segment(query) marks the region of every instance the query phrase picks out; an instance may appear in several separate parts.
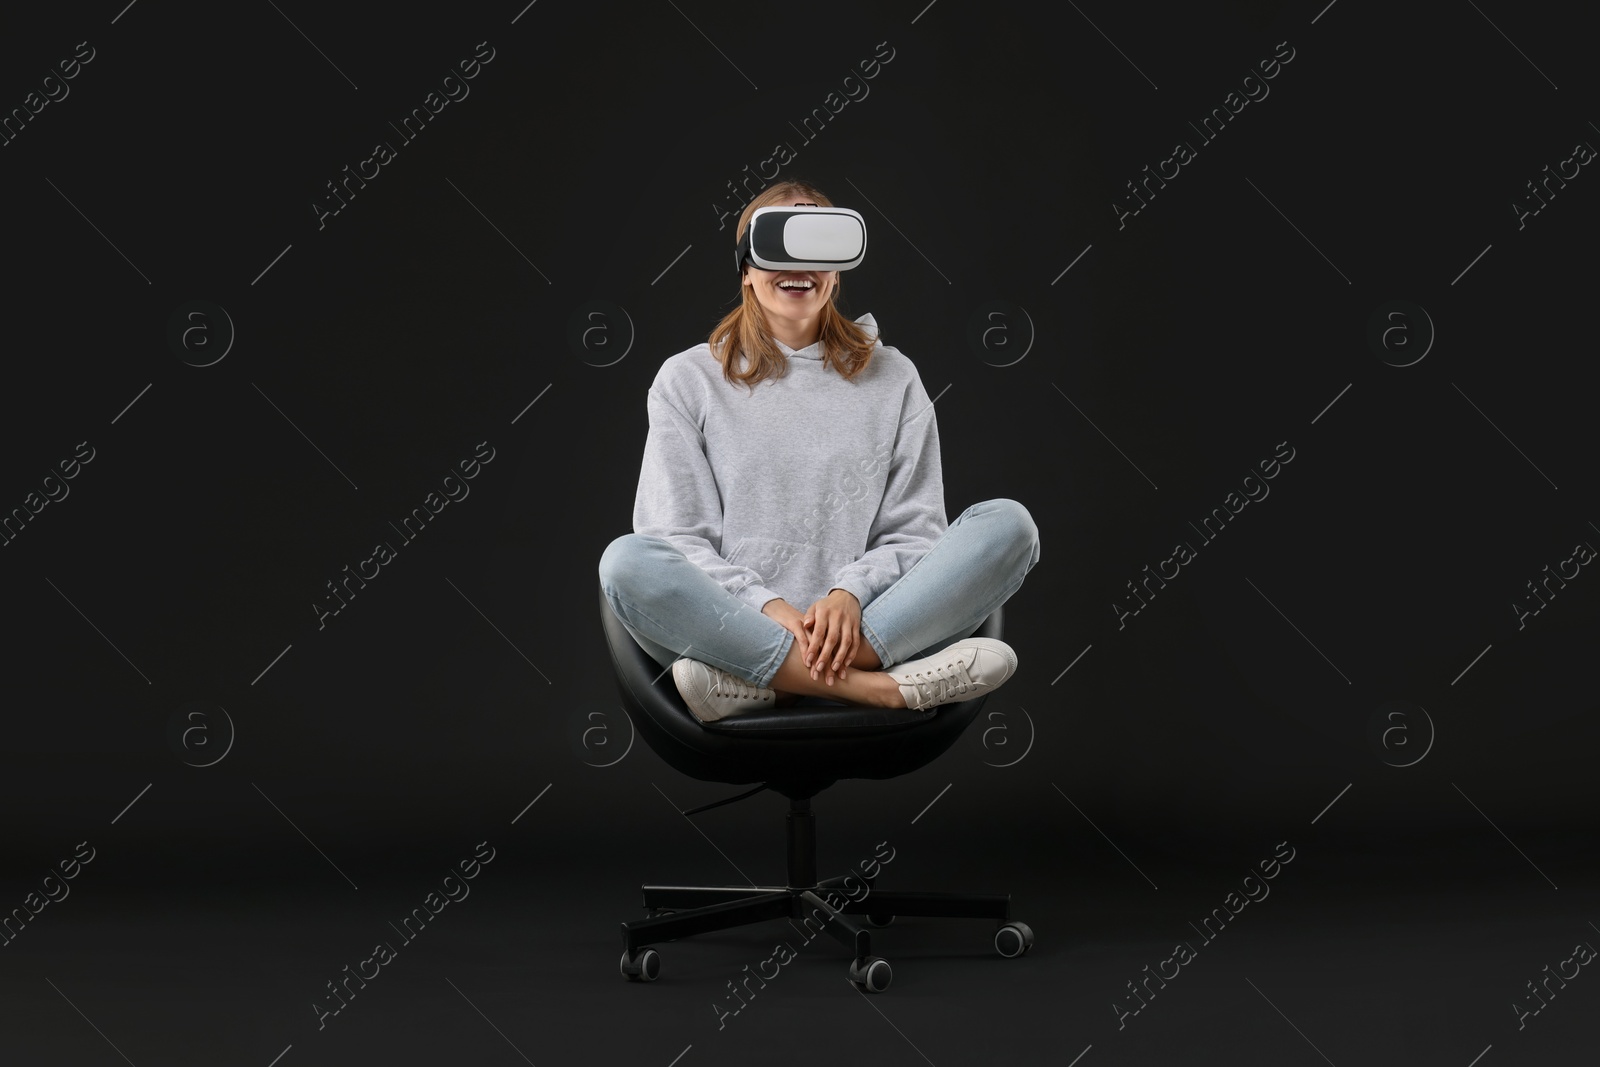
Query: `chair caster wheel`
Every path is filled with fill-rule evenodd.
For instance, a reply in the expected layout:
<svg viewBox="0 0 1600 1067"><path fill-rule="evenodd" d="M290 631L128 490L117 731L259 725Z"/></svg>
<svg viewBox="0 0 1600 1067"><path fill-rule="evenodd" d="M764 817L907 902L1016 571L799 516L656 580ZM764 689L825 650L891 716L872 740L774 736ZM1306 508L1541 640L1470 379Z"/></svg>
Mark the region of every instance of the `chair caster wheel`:
<svg viewBox="0 0 1600 1067"><path fill-rule="evenodd" d="M645 948L636 953L631 953L625 950L621 958L619 968L623 976L630 981L654 982L660 974L661 964L659 955L653 948Z"/></svg>
<svg viewBox="0 0 1600 1067"><path fill-rule="evenodd" d="M871 993L878 993L888 988L892 979L892 968L887 961L879 957L862 957L854 961L849 968L850 981L861 991Z"/></svg>
<svg viewBox="0 0 1600 1067"><path fill-rule="evenodd" d="M867 917L867 923L873 927L881 928L889 926L894 922L895 916L891 914L869 914Z"/></svg>
<svg viewBox="0 0 1600 1067"><path fill-rule="evenodd" d="M997 951L1002 957L1013 958L1023 955L1031 949L1034 943L1034 937L1031 930L1026 924L1019 922L1009 922L999 927L994 938L994 944Z"/></svg>

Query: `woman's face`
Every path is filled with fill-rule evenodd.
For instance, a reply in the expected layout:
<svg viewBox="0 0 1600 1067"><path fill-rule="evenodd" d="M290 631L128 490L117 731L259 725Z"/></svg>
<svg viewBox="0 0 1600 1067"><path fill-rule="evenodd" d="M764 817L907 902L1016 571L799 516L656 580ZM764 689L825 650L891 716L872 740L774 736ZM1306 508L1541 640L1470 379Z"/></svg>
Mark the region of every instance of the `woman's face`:
<svg viewBox="0 0 1600 1067"><path fill-rule="evenodd" d="M838 283L838 271L768 271L747 263L741 283L750 287L768 315L801 327L816 319L831 298Z"/></svg>

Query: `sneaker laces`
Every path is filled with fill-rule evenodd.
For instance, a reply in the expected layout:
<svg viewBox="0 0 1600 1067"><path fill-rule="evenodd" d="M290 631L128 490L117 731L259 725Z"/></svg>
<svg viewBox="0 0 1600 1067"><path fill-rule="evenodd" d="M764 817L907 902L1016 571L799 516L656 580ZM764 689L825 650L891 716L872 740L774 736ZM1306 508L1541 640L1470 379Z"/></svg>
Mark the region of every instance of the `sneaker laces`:
<svg viewBox="0 0 1600 1067"><path fill-rule="evenodd" d="M711 696L735 699L766 699L760 687L752 685L733 673L712 666L712 679Z"/></svg>
<svg viewBox="0 0 1600 1067"><path fill-rule="evenodd" d="M921 706L947 702L954 695L964 695L970 691L974 691L980 686L969 675L967 663L958 655L945 664L926 672L915 672L911 684L923 698Z"/></svg>

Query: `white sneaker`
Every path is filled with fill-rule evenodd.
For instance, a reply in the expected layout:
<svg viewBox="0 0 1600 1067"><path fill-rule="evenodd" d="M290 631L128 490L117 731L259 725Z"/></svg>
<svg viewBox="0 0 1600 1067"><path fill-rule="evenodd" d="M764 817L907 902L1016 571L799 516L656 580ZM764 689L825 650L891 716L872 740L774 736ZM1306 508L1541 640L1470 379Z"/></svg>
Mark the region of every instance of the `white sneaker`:
<svg viewBox="0 0 1600 1067"><path fill-rule="evenodd" d="M756 687L731 673L691 658L680 658L672 663L673 676L680 694L695 717L702 722L712 722L751 711L774 706L776 694L773 689Z"/></svg>
<svg viewBox="0 0 1600 1067"><path fill-rule="evenodd" d="M1005 682L1017 669L1017 656L1012 648L1001 640L978 637L970 637L952 644L935 655L897 665L885 671L898 685L909 709L929 710L942 704L970 699L983 693L991 692Z"/></svg>

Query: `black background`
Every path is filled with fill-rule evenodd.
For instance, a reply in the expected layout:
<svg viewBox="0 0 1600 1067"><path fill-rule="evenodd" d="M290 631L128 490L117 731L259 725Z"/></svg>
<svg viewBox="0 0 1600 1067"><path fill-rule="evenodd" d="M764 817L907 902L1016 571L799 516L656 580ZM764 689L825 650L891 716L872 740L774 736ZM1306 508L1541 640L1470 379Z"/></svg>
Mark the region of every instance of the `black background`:
<svg viewBox="0 0 1600 1067"><path fill-rule="evenodd" d="M30 1062L113 1062L110 1051L40 978L103 983L106 1014L140 986L168 1006L122 1025L125 1059L174 1063L187 1015L207 1013L217 1035L196 1063L378 1056L376 1043L334 1049L300 1005L365 943L376 916L405 909L479 840L498 848L479 918L483 943L525 955L486 987L584 973L615 997L580 1034L561 1025L588 1010L545 1001L515 1043L536 1062L717 1057L703 1005L755 950L732 938L676 1016L623 999L611 955L640 880L728 878L726 863L671 811L720 796L630 743L595 613L596 564L607 542L628 530L646 428L644 393L662 360L699 342L737 298L728 185L787 141L799 176L868 219L869 256L843 279L842 309L872 314L938 399L948 514L994 496L1026 503L1041 530L1042 561L1005 609L1021 668L958 747L916 776L838 786L819 802L825 867L845 867L892 839L931 886L969 871L1076 930L1121 928L1074 896L1096 886L1143 938L1182 924L1138 914L1154 885L1198 887L1172 914L1201 914L1280 839L1297 843L1306 892L1425 895L1393 920L1352 913L1355 930L1442 914L1493 883L1517 900L1480 914L1570 917L1420 1012L1391 999L1344 1021L1344 1060L1378 1062L1421 1034L1470 1031L1432 1062L1465 1064L1484 1044L1517 1042L1503 1005L1593 921L1596 589L1587 567L1519 629L1526 584L1600 536L1592 441L1591 245L1599 196L1586 166L1520 227L1513 204L1582 142L1600 143L1590 40L1564 6L1226 3L1179 5L574 3L320 8L140 2L7 14L0 40L0 104L8 113L84 40L95 58L0 151L8 354L0 434L0 506L8 515L86 440L95 458L0 550L4 643L6 909L84 839L98 857L0 958L11 1003L7 1041ZM1049 955L1034 990L1084 985L1056 1008L1005 1023L1018 1061L1116 1055L1104 1002L1154 954L1112 964ZM495 458L382 574L319 629L314 603L485 440ZM765 798L699 820L732 861L778 876L780 807ZM1191 529L1284 441L1295 457L1210 545ZM481 43L495 56L412 143L391 129ZM1283 43L1294 56L1212 143L1190 129ZM1138 615L1117 619L1128 583L1185 540L1199 553ZM312 205L383 140L397 157L321 227ZM1115 204L1182 139L1197 157L1120 227ZM868 89L807 142L791 127L889 47ZM194 300L225 308L234 337L215 316L189 350L168 342L174 314ZM1369 344L1373 316L1397 300L1425 310L1402 320L1410 349ZM200 940L216 955L161 987L151 961ZM785 1040L777 1007L731 1063ZM593 300L612 308L587 349L569 340ZM247 919L253 945L198 931L227 914ZM1165 1046L1205 1061L1233 1030ZM999 301L1009 310L987 350L970 339ZM1593 1040L1573 1028L1525 1063ZM1439 965L1370 958L1351 973ZM960 1003L959 977L925 1003ZM563 914L580 897L602 918Z"/></svg>

